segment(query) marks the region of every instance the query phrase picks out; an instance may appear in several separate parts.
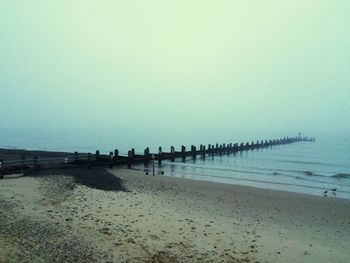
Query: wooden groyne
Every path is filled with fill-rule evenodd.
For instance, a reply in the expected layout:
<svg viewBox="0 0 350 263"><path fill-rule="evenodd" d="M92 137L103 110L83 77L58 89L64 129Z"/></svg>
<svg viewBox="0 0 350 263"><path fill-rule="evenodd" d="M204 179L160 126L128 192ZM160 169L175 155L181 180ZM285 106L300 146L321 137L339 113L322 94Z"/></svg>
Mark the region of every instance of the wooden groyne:
<svg viewBox="0 0 350 263"><path fill-rule="evenodd" d="M251 150L266 148L279 145L283 145L298 142L311 142L315 141L315 137L285 137L277 139L256 141L242 143L231 143L200 145L199 147L192 145L188 148L183 145L177 150L171 145L169 152L165 152L161 146L156 153L151 153L149 148L144 149L142 154L136 152L134 148L130 149L126 155L120 155L118 148L108 154L101 154L99 150L94 153L64 153L54 152L36 151L14 150L0 149L0 180L4 174L13 173L30 169L44 169L60 167L65 167L81 165L85 165L89 167L94 166L111 166L126 165L130 167L135 164L145 163L146 164L152 161L156 161L160 163L164 160L169 160L173 162L177 159L184 161L188 158L194 159L198 157L204 158L208 156L222 155ZM2 159L5 155L6 159Z"/></svg>

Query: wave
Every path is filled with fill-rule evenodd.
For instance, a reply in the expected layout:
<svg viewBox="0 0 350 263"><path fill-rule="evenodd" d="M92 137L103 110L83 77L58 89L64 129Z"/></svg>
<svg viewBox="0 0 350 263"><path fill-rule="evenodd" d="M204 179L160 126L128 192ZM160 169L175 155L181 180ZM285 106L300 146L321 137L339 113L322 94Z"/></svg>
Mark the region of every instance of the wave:
<svg viewBox="0 0 350 263"><path fill-rule="evenodd" d="M298 164L319 165L324 166L341 167L350 167L350 166L346 165L330 163L319 162L305 161L286 160L271 159L274 161L288 163Z"/></svg>
<svg viewBox="0 0 350 263"><path fill-rule="evenodd" d="M304 174L307 176L313 176L324 177L339 178L337 179L346 178L350 178L350 174L345 173L329 174L316 173L309 171L304 171Z"/></svg>
<svg viewBox="0 0 350 263"><path fill-rule="evenodd" d="M202 166L194 164L186 163L170 162L164 161L163 163L170 166L171 170L175 172L185 173L188 172L196 172L201 174L205 174L205 171L213 171L234 173L236 177L243 174L257 175L263 176L264 180L269 180L268 176L274 177L289 178L297 180L301 180L306 181L311 183L324 184L328 184L339 185L334 181L329 181L337 175L331 174L325 174L317 173L310 171L293 170L277 169L265 168L253 167L241 166L233 168L225 166L218 167L214 166ZM342 178L349 174L338 174L337 176ZM224 178L224 174L221 174L217 177ZM181 167L181 170L175 169L176 166ZM349 184L340 183L339 186L344 185L344 186ZM216 175L212 174L211 173L210 177L216 177ZM184 168L187 168L185 172Z"/></svg>
<svg viewBox="0 0 350 263"><path fill-rule="evenodd" d="M331 176L331 177L340 179L341 178L350 178L350 174L344 173L340 173L336 174Z"/></svg>
<svg viewBox="0 0 350 263"><path fill-rule="evenodd" d="M303 188L308 189L323 190L328 189L324 187L326 186L310 185L306 185L302 184L285 182L267 181L263 180L246 178L238 177L233 177L218 175L209 174L203 173L199 173L186 171L175 171L172 169L164 169L164 168L161 170L171 173L171 172L175 172L175 174L179 174L196 176L203 179L206 178L210 181L218 182L222 182L222 180L228 180L232 183L235 181L243 181L256 183L260 183L270 185L290 186ZM338 192L347 193L349 194L350 192L339 188ZM299 178L304 180L306 179L304 178ZM213 178L214 179L209 179L209 178ZM188 177L186 178L190 178L192 177Z"/></svg>

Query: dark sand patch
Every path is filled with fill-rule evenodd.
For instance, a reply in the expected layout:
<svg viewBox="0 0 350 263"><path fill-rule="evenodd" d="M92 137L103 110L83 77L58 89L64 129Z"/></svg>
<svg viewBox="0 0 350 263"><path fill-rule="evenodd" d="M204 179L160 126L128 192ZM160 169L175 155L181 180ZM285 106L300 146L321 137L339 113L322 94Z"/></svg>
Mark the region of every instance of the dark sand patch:
<svg viewBox="0 0 350 263"><path fill-rule="evenodd" d="M97 168L85 169L80 167L78 168L54 169L39 171L28 174L26 175L35 176L49 176L53 175L66 176L73 178L74 182L78 184L86 186L90 188L107 191L128 191L124 185L124 181L109 172L104 168Z"/></svg>

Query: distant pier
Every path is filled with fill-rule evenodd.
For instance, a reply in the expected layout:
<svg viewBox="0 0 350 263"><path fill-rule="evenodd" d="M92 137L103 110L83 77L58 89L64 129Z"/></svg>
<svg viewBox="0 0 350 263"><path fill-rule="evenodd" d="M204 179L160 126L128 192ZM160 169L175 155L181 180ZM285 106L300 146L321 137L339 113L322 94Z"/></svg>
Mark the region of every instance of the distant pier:
<svg viewBox="0 0 350 263"><path fill-rule="evenodd" d="M165 152L161 146L156 153L151 153L149 148L144 149L143 154L137 154L134 148L130 149L126 155L121 155L118 149L102 155L98 149L95 153L77 153L79 152L70 153L42 151L32 151L4 149L0 149L0 179L2 179L4 174L15 173L27 170L35 170L84 165L89 167L96 166L108 166L110 167L122 165L127 165L129 168L133 165L142 163L146 164L152 161L156 161L160 163L164 160L169 160L173 163L178 157L184 161L188 158L196 158L199 156L203 158L209 156L222 155L251 150L266 148L274 146L294 143L299 142L315 142L315 137L286 137L275 139L248 142L234 143L211 144L205 145L202 144L197 148L194 144L187 148L183 144L177 151L174 146L170 147L169 152Z"/></svg>

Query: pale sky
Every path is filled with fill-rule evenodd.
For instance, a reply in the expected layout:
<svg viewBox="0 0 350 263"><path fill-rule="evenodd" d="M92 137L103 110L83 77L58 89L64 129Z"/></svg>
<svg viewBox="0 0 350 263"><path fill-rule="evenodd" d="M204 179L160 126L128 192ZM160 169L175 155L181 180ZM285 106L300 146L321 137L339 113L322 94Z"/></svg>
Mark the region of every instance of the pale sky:
<svg viewBox="0 0 350 263"><path fill-rule="evenodd" d="M241 1L225 0L171 1L164 0L130 1L33 1L0 0L0 127L73 130L82 129L111 131L115 129L123 129L125 138L130 130L160 132L165 130L182 131L195 130L202 133L229 134L235 130L293 134L300 130L307 134L350 132L350 0Z"/></svg>

